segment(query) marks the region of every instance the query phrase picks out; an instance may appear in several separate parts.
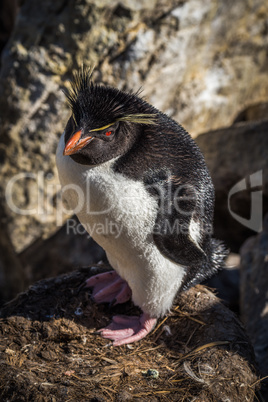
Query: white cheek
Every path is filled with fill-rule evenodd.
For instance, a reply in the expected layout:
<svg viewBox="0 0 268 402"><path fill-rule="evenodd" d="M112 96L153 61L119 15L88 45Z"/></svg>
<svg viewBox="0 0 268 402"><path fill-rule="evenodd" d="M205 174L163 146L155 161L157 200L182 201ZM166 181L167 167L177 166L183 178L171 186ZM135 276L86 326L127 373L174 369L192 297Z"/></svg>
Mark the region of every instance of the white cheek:
<svg viewBox="0 0 268 402"><path fill-rule="evenodd" d="M190 236L196 245L199 245L199 243L201 236L200 226L199 222L197 222L192 218L190 222L189 228L189 232Z"/></svg>

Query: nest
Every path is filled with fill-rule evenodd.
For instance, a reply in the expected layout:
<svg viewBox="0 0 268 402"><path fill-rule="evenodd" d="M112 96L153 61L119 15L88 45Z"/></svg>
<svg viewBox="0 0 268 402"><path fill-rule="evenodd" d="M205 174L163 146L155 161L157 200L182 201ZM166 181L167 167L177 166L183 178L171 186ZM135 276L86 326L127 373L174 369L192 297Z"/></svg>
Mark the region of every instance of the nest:
<svg viewBox="0 0 268 402"><path fill-rule="evenodd" d="M95 333L97 329L106 326L113 314L140 314L139 310L130 303L113 307L110 311L107 305L96 305L91 301L89 289L80 289L86 278L96 273L96 269L85 268L67 275L38 282L27 291L6 305L2 310L0 324L1 337L0 346L1 363L0 372L0 400L7 401L160 401L253 401L259 385L253 350L242 326L234 314L220 303L218 298L206 287L198 285L181 294L177 299L171 312L158 324L152 333L137 343L115 347Z"/></svg>

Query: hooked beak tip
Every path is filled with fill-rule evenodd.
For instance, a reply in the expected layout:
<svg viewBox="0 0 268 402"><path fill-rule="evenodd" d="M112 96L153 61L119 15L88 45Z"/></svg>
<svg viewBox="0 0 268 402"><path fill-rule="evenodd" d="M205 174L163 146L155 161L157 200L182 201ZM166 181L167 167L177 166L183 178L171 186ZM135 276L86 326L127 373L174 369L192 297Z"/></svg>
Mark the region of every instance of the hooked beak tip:
<svg viewBox="0 0 268 402"><path fill-rule="evenodd" d="M80 150L81 149L85 147L88 143L92 141L93 137L88 137L81 139L81 135L82 131L80 130L79 130L70 138L65 147L63 153L64 156L66 156L74 154Z"/></svg>

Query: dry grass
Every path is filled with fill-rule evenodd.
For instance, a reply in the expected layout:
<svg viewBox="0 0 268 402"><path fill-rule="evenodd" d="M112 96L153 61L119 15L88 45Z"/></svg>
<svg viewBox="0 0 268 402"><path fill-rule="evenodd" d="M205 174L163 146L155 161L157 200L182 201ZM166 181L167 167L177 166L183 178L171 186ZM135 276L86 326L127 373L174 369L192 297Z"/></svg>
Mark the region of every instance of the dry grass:
<svg viewBox="0 0 268 402"><path fill-rule="evenodd" d="M184 401L218 401L222 400L239 401L252 401L259 381L254 368L254 359L250 345L242 327L234 315L220 303L213 293L201 286L196 286L180 296L170 314L158 323L154 331L141 342L114 348L110 342L95 334L96 329L106 325L113 313L132 314L139 311L130 304L115 307L111 312L104 306L96 306L91 300L87 290L78 291L81 284L90 274L90 269L84 269L73 274L37 283L34 287L4 308L0 325L1 336L0 349L1 362L0 375L0 392L1 400L17 401L20 394L21 400L48 401Z"/></svg>

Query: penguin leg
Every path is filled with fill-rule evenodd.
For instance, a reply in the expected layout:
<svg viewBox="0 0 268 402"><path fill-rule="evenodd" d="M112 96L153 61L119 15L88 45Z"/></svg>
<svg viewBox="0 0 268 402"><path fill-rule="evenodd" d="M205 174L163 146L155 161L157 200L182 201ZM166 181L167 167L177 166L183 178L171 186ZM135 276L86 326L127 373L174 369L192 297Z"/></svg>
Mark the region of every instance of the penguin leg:
<svg viewBox="0 0 268 402"><path fill-rule="evenodd" d="M97 331L103 338L107 338L113 340L113 346L119 346L125 344L129 344L142 339L153 329L158 319L150 317L148 314L144 313L140 317L130 316L114 316L112 322L107 327Z"/></svg>
<svg viewBox="0 0 268 402"><path fill-rule="evenodd" d="M103 303L110 303L111 306L118 304L123 303L127 301L131 298L132 293L126 281L125 281L114 271L110 271L105 273L104 273L93 276L86 281L85 287L89 287L93 288L92 297L94 301L98 304Z"/></svg>

